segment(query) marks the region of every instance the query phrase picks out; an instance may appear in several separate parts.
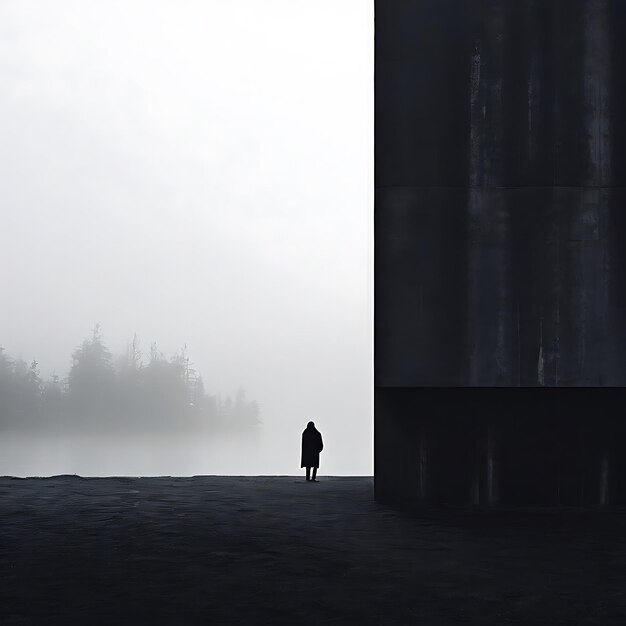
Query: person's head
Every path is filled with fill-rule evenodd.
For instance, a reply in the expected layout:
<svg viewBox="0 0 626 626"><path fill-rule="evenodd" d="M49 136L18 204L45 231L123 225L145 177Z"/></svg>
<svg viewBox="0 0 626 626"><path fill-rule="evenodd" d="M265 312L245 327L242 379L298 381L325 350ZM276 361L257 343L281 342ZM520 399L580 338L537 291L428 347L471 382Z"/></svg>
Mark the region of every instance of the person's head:
<svg viewBox="0 0 626 626"><path fill-rule="evenodd" d="M315 429L315 426L313 421L309 421L307 425L307 429L311 430Z"/></svg>

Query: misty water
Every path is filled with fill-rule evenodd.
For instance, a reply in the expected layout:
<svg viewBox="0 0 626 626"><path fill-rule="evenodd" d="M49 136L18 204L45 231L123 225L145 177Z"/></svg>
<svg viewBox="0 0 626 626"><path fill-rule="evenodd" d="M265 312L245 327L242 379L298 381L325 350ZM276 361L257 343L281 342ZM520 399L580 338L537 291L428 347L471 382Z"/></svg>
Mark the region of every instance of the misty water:
<svg viewBox="0 0 626 626"><path fill-rule="evenodd" d="M62 474L76 474L84 476L144 476L239 475L289 475L300 474L300 431L293 429L280 433L272 433L258 426L252 432L215 435L209 432L191 434L163 433L119 435L98 433L87 434L21 433L3 433L0 443L0 475L29 476L46 476ZM361 451L341 442L333 442L325 435L326 450L321 455L320 476L327 474L339 475L370 474L369 468L371 449L368 445ZM363 459L361 463L354 463L359 456Z"/></svg>
<svg viewBox="0 0 626 626"><path fill-rule="evenodd" d="M110 435L99 435L5 434L0 442L0 475L35 476L45 476L61 474L76 474L84 476L140 475L153 476L165 475L248 474L277 473L283 468L272 462L272 457L261 432L251 435L245 440L223 437L218 440L188 435L136 435L121 437ZM294 474L299 464L294 453Z"/></svg>

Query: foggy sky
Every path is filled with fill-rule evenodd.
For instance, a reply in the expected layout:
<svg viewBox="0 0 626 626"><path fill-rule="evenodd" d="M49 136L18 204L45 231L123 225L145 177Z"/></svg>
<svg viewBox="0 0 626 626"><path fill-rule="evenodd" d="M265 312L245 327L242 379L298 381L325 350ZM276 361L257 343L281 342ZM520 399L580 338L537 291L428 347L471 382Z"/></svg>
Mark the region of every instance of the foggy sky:
<svg viewBox="0 0 626 626"><path fill-rule="evenodd" d="M176 461L151 464L149 473L299 473L299 434L311 418L326 438L320 474L368 474L372 473L371 340L371 301L373 149L373 6L361 0L269 0L259 1L132 0L101 2L78 0L0 2L0 287L0 343L11 356L38 360L43 375L68 373L71 352L99 322L105 342L117 354L137 332L146 353L152 340L168 355L185 345L209 392L233 393L239 386L260 403L264 437L254 463L238 468L201 461L183 466ZM101 470L84 462L63 470L95 474ZM28 473L26 447L16 472ZM133 466L127 460L120 463L118 474Z"/></svg>

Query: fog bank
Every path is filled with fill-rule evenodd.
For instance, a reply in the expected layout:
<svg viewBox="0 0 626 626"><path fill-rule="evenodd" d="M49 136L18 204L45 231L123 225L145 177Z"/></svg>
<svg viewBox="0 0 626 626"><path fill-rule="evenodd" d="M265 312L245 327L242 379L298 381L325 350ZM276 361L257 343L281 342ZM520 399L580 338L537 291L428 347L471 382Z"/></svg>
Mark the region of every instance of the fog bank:
<svg viewBox="0 0 626 626"><path fill-rule="evenodd" d="M69 373L72 353L98 322L110 351L120 355L136 332L146 352L153 340L167 356L186 346L191 364L202 375L206 392L234 396L240 387L258 403L260 424L256 443L196 436L183 430L169 437L127 434L105 435L18 433L0 438L0 473L22 475L66 473L92 474L299 473L299 436L307 421L314 420L326 439L320 473L369 474L372 470L371 292L373 151L373 7L357 0L288 0L218 2L129 0L98 3L33 0L0 4L0 158L0 215L2 219L0 345L14 359L36 360L43 380Z"/></svg>

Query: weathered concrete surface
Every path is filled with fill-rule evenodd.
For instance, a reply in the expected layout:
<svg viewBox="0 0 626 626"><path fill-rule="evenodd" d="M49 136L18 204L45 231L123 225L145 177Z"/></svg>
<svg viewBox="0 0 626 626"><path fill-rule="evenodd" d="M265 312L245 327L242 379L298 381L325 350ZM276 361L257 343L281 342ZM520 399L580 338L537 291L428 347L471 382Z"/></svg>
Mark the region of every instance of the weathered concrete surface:
<svg viewBox="0 0 626 626"><path fill-rule="evenodd" d="M429 420L429 416L402 404L402 393L389 405L392 389L438 387L551 387L554 395L537 397L557 411L585 419L558 388L626 386L626 84L626 3L619 0L393 0L376 2L375 378L377 406L395 406L376 413L377 476L405 454L387 443L396 429L408 456L426 442L409 434L408 419ZM518 426L508 416L516 400L491 405L487 394L482 409L489 425L471 432L481 449L503 447ZM432 424L429 437L446 441L451 450L464 445L452 431L435 436ZM417 480L414 462L408 470L397 469L396 484ZM562 455L575 456L585 451L562 435ZM616 436L621 418L614 411L605 426L609 438ZM602 395L588 405L588 421L604 411ZM612 474L614 460L601 458L596 471ZM548 421L551 416L544 408L530 404L526 410ZM536 459L539 467L548 467L553 460L547 449ZM484 458L468 471L485 479ZM493 494L514 498L514 493L493 486ZM465 417L455 412L446 415L451 424ZM539 419L534 426L538 441L544 436ZM430 467L431 476L448 470ZM383 480L378 495L385 497Z"/></svg>
<svg viewBox="0 0 626 626"><path fill-rule="evenodd" d="M376 384L380 386L431 385L573 386L626 384L626 332L623 227L626 209L625 82L619 65L626 56L626 21L622 3L599 0L550 1L459 0L398 2L393 0L376 6Z"/></svg>
<svg viewBox="0 0 626 626"><path fill-rule="evenodd" d="M580 506L626 505L626 425L623 414L626 390L621 388L594 389L590 388L551 389L545 388L466 388L453 389L435 388L390 388L377 390L375 410L375 486L378 499L385 502L422 501L439 503Z"/></svg>
<svg viewBox="0 0 626 626"><path fill-rule="evenodd" d="M626 189L557 187L531 188L390 187L376 190L376 386L598 386L623 385L626 381L626 310L624 306L626 284L623 236L626 217Z"/></svg>
<svg viewBox="0 0 626 626"><path fill-rule="evenodd" d="M625 513L607 515L582 508L568 511L431 509L409 515L391 511L372 500L372 478L323 478L315 485L295 477L108 478L57 477L48 479L0 479L0 621L3 625L78 624L188 624L366 625L539 624L622 625L626 620L626 602L623 585L626 574Z"/></svg>

